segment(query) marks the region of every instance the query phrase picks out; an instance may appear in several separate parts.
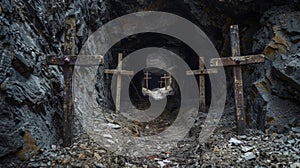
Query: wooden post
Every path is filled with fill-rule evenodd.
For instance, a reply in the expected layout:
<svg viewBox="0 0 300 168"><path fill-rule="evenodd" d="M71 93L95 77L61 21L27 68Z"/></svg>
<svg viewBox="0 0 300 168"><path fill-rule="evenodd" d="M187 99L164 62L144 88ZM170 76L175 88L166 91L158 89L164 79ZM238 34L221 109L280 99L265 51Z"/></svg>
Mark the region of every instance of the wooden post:
<svg viewBox="0 0 300 168"><path fill-rule="evenodd" d="M144 73L145 77L144 78L146 86L146 89L149 90L149 79L153 79L150 77L149 76L149 72L147 71Z"/></svg>
<svg viewBox="0 0 300 168"><path fill-rule="evenodd" d="M167 74L164 74L164 76L160 78L162 79L160 80L164 80L165 90L167 90L167 86L168 84L167 80L171 78L171 76L167 76Z"/></svg>
<svg viewBox="0 0 300 168"><path fill-rule="evenodd" d="M132 71L122 70L122 57L123 57L122 53L119 53L118 56L118 66L116 70L106 69L105 68L105 73L108 74L117 74L117 84L116 88L117 86L116 95L116 112L120 112L120 103L121 93L122 75L134 75L134 72Z"/></svg>
<svg viewBox="0 0 300 168"><path fill-rule="evenodd" d="M75 17L66 17L66 30L65 34L64 53L66 56L60 58L55 55L51 55L46 57L47 63L49 65L58 65L63 66L64 84L64 95L63 93L64 98L63 111L64 111L63 116L63 146L69 146L72 144L73 138L74 114L74 107L72 93L72 78L74 67L76 63L78 56L75 56L75 40L76 26ZM104 62L103 56L99 55L93 55L91 56L87 56L79 58L81 63L77 66L95 66L102 65Z"/></svg>
<svg viewBox="0 0 300 168"><path fill-rule="evenodd" d="M217 69L205 69L204 57L199 57L199 68L198 70L190 71L186 71L187 75L198 75L199 77L199 83L200 101L200 110L203 112L207 111L206 110L206 106L205 83L205 75L211 74L213 73L217 73Z"/></svg>
<svg viewBox="0 0 300 168"><path fill-rule="evenodd" d="M232 25L230 29L231 35L231 45L232 57L222 58L216 58L211 60L211 66L233 66L234 77L235 99L236 111L237 125L237 129L238 135L240 135L245 134L246 124L244 105L243 88L242 72L241 65L251 64L264 62L266 60L265 59L264 55L259 55L239 56L241 55L240 50L239 33L238 26L236 25Z"/></svg>

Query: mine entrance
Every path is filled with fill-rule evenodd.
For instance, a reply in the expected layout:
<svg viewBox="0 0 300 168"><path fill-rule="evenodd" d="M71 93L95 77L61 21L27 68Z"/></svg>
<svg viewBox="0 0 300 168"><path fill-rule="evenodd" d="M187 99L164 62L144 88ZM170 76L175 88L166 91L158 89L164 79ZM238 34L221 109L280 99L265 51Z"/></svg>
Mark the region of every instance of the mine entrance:
<svg viewBox="0 0 300 168"><path fill-rule="evenodd" d="M168 125L172 124L172 121L176 119L177 114L181 104L181 96L180 89L175 78L173 78L171 74L164 70L155 68L146 68L135 73L130 82L129 88L122 88L122 94L129 94L131 104L136 108L140 110L145 110L152 106L151 105L150 100L157 101L167 100L167 104L164 110L158 118L150 122L155 122L155 124L144 123L145 127L151 125L159 127L162 125ZM109 69L115 69L117 66L117 56L120 51L124 54L123 60L130 54L140 49L150 47L164 48L174 53L183 59L189 66L191 70L198 69L199 67L199 56L188 46L179 40L166 35L155 33L144 33L139 35L130 36L122 40L118 43L109 51L109 55L105 57L110 57L110 63L108 61ZM106 87L108 91L106 98L107 97L108 104L112 105L108 107L111 111L115 111L112 96L110 92L111 76L107 76L107 82ZM210 86L209 77L205 77L206 91L206 100L208 107L210 103ZM166 59L162 56L158 56L150 59L168 63L169 60ZM170 92L165 92L157 97L156 91L161 90L167 90L170 89ZM167 80L167 88L165 88L165 80L164 77L171 77ZM146 75L148 71L148 84L147 86ZM197 76L190 76L195 78L198 83L199 81ZM125 75L123 78L127 78Z"/></svg>

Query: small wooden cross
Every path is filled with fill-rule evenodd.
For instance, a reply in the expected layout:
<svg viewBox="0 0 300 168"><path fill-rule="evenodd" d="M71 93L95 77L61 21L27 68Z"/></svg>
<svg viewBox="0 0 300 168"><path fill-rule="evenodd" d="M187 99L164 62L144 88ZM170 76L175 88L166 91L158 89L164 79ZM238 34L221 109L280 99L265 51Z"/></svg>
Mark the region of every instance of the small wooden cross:
<svg viewBox="0 0 300 168"><path fill-rule="evenodd" d="M149 76L149 72L147 71L143 74L145 75L144 79L146 84L146 89L149 90L149 79L153 79L150 77Z"/></svg>
<svg viewBox="0 0 300 168"><path fill-rule="evenodd" d="M204 57L199 57L199 68L198 70L188 71L185 73L188 75L199 75L199 82L200 100L200 110L204 112L206 111L206 107L205 84L205 75L212 74L212 73L216 73L218 72L217 69L205 69Z"/></svg>
<svg viewBox="0 0 300 168"><path fill-rule="evenodd" d="M170 80L171 76L167 76L167 74L164 74L163 78L162 76L161 78L162 82L164 79L165 90L167 90L168 80L169 78Z"/></svg>
<svg viewBox="0 0 300 168"><path fill-rule="evenodd" d="M241 56L240 51L239 33L238 26L233 24L230 28L231 36L231 43L232 57L220 58L216 58L211 60L211 66L217 67L218 66L233 66L234 77L235 99L236 110L237 118L237 123L238 135L240 135L245 134L246 124L244 105L243 88L242 71L241 66L244 65L248 64L261 63L265 61L265 58L263 54L257 55Z"/></svg>
<svg viewBox="0 0 300 168"><path fill-rule="evenodd" d="M75 43L76 23L75 17L70 16L66 18L66 29L64 47L64 51L66 55L62 57L58 57L57 55L50 55L46 57L47 65L54 65L63 66L64 84L64 89L63 120L63 146L69 146L72 144L73 138L74 113L74 105L72 93L72 78L74 66L98 66L104 64L104 60L103 56L99 55L95 55L75 56ZM81 62L76 64L76 61Z"/></svg>
<svg viewBox="0 0 300 168"><path fill-rule="evenodd" d="M116 99L116 112L120 112L120 105L121 93L121 89L122 75L134 75L134 71L122 70L122 63L123 55L124 54L120 53L118 55L118 65L117 69L105 69L105 73L108 74L117 74L117 82Z"/></svg>

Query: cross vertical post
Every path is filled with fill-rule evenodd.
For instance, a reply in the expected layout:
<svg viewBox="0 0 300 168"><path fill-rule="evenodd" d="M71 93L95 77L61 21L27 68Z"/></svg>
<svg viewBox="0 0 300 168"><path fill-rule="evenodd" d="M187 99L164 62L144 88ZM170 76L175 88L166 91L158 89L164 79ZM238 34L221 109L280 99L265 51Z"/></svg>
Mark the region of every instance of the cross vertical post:
<svg viewBox="0 0 300 168"><path fill-rule="evenodd" d="M236 109L237 129L238 135L242 135L245 134L246 124L246 120L244 106L243 85L242 74L242 70L241 66L244 65L248 64L261 63L265 61L265 59L264 55L260 54L261 55L255 55L241 56L240 49L239 34L239 30L237 25L233 25L230 27L231 39L231 45L232 57L218 58L212 59L210 63L211 63L211 66L233 66L234 83L235 103Z"/></svg>
<svg viewBox="0 0 300 168"><path fill-rule="evenodd" d="M146 89L149 90L149 79L153 79L150 77L149 76L149 72L147 71L144 73L145 77L144 78L146 86Z"/></svg>
<svg viewBox="0 0 300 168"><path fill-rule="evenodd" d="M124 54L120 53L118 55L118 64L117 69L113 70L115 69L105 69L105 73L108 74L115 74L117 75L117 79L116 94L116 102L115 109L116 107L116 112L120 112L121 91L122 81L122 75L134 75L134 72L132 71L122 70L122 63L123 55Z"/></svg>
<svg viewBox="0 0 300 168"><path fill-rule="evenodd" d="M205 61L204 57L199 57L199 68L198 70L188 71L186 72L188 76L189 75L198 75L199 77L199 85L200 103L200 110L204 112L206 111L206 102L205 87L205 75L212 74L212 73L216 73L218 72L217 69L205 69Z"/></svg>
<svg viewBox="0 0 300 168"><path fill-rule="evenodd" d="M74 16L68 16L66 19L66 27L64 47L64 52L65 56L59 57L56 55L47 55L46 60L48 65L54 65L63 66L64 86L63 84L64 90L63 95L64 99L63 110L63 146L69 146L72 144L73 140L74 112L74 105L72 93L72 77L74 69L75 64L78 66L98 66L104 64L104 60L103 56L99 55L87 55L80 57L75 55L75 41L76 25L76 21ZM78 59L80 63L76 64L76 62Z"/></svg>
<svg viewBox="0 0 300 168"><path fill-rule="evenodd" d="M235 100L236 110L237 118L238 130L238 134L244 134L244 132L246 128L246 122L245 111L243 107L244 105L243 87L242 72L241 66L234 66L233 69L234 81L235 91L234 91L236 99ZM232 57L240 56L241 55L240 50L239 31L238 26L236 25L233 26L232 25L230 30L231 36L231 47Z"/></svg>
<svg viewBox="0 0 300 168"><path fill-rule="evenodd" d="M63 132L64 146L70 146L72 143L73 139L74 113L74 108L72 92L72 78L74 67L75 66L69 65L70 61L69 57L64 59L65 63L63 67L64 77L64 101L63 110L64 108L63 118L64 122L63 123ZM76 22L75 17L67 17L66 20L66 30L65 35L64 50L64 54L67 55L75 55L75 40L76 26Z"/></svg>
<svg viewBox="0 0 300 168"><path fill-rule="evenodd" d="M165 73L163 77L161 77L161 80L164 80L165 90L167 90L167 86L168 84L167 80L171 78L170 76L166 76L168 75L166 74Z"/></svg>
<svg viewBox="0 0 300 168"><path fill-rule="evenodd" d="M120 112L118 111L120 111L120 106L121 90L121 86L122 78L121 74L118 74L117 77L117 83L116 98L116 111ZM122 61L123 55L124 54L120 53L118 55L118 65L117 69L118 71L122 70Z"/></svg>
<svg viewBox="0 0 300 168"><path fill-rule="evenodd" d="M199 84L200 100L200 106L202 109L204 113L206 110L206 105L205 90L205 76L201 75L199 75ZM204 70L205 66L204 61L204 59L205 58L201 57L199 59L199 68L200 70Z"/></svg>

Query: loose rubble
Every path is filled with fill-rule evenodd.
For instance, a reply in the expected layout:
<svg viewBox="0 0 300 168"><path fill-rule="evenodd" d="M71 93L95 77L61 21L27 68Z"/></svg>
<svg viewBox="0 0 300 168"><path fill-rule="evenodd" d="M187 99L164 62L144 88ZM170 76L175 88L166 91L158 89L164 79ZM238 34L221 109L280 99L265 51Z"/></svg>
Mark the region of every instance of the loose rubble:
<svg viewBox="0 0 300 168"><path fill-rule="evenodd" d="M64 148L53 144L50 149L41 149L40 154L23 163L22 167L79 167L92 168L125 167L142 167L146 168L159 167L217 167L288 167L295 168L300 166L300 133L291 131L286 134L266 134L260 131L248 130L246 135L238 136L235 133L235 127L229 127L234 124L234 110L232 110L223 116L220 123L215 132L205 143L198 143L197 139L193 136L201 130L201 123L199 123L193 128L188 136L170 151L166 151L150 156L142 157L120 156L115 154L100 146L91 138L85 132L76 137L75 142L72 146Z"/></svg>

